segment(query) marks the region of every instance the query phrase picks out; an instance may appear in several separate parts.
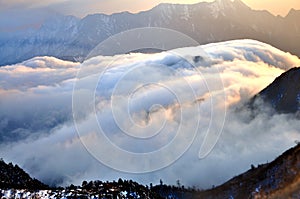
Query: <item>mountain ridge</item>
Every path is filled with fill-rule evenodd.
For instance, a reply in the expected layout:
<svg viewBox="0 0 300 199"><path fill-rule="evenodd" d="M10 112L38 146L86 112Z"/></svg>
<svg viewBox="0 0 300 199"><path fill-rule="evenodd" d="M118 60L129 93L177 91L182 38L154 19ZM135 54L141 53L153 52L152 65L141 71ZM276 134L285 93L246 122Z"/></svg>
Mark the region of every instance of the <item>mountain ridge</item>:
<svg viewBox="0 0 300 199"><path fill-rule="evenodd" d="M300 67L294 67L285 72L278 77L268 86L256 95L250 100L250 107L257 109L261 109L261 102L265 103L278 113L292 113L298 115L300 108L300 88L299 84L300 78Z"/></svg>
<svg viewBox="0 0 300 199"><path fill-rule="evenodd" d="M299 164L300 160L300 144L298 143L297 145L291 148L284 152L274 160L272 162L263 164L257 166L251 165L251 169L233 178L221 185L216 187L209 190L203 191L194 196L194 198L218 199L225 198L299 198L300 194L299 187L300 189L300 168Z"/></svg>
<svg viewBox="0 0 300 199"><path fill-rule="evenodd" d="M300 11L293 10L285 17L279 17L273 15L267 11L261 11L253 10L241 1L229 1L202 2L192 5L170 4L161 4L147 11L143 11L138 13L122 12L109 15L103 14L96 14L88 15L82 19L71 16L57 15L46 21L41 25L39 29L22 32L16 32L9 35L2 32L0 40L0 65L14 64L31 58L37 56L52 56L66 60L83 60L90 51L98 44L111 36L130 29L148 27L159 27L171 29L181 32L189 36L195 40L200 44L204 44L235 39L253 39L268 43L282 50L287 51L300 56L300 47L293 41L300 40L300 26L297 22L300 18Z"/></svg>
<svg viewBox="0 0 300 199"><path fill-rule="evenodd" d="M36 179L31 178L26 172L17 165L13 165L12 163L6 164L3 159L0 159L0 189L10 189L14 188L15 189L27 189L32 190L41 189L45 189L49 188L49 187Z"/></svg>
<svg viewBox="0 0 300 199"><path fill-rule="evenodd" d="M135 182L119 179L118 182L114 181L109 183L108 181L105 183L101 181L83 181L81 187L72 185L64 189L60 187L56 197L62 197L61 191L66 194L70 192L72 196L77 194L83 197L88 197L96 193L111 193L113 187L115 191L114 194L122 193L122 189L127 190L124 186L125 184L129 185L130 191L127 193L133 192L141 195L150 194L154 198L164 198L168 197L183 198L204 198L208 199L239 198L299 198L300 194L300 145L298 142L297 145L285 151L271 162L257 165L251 165L251 168L247 171L236 176L224 183L211 189L201 191L189 188L180 187L180 181L178 187L163 184L161 180L160 185L152 186L152 182L149 187L147 186L141 185ZM15 167L12 163L6 164L1 158L0 163L0 189L8 190L13 189L25 189L35 191L49 189L49 187L32 178L20 168L16 165ZM12 183L8 183L3 180L7 172L9 174L7 181L12 181ZM18 182L24 181L25 178L26 185ZM96 184L99 184L101 189L97 188ZM19 180L16 182L11 180L17 179ZM12 169L15 172L8 172Z"/></svg>

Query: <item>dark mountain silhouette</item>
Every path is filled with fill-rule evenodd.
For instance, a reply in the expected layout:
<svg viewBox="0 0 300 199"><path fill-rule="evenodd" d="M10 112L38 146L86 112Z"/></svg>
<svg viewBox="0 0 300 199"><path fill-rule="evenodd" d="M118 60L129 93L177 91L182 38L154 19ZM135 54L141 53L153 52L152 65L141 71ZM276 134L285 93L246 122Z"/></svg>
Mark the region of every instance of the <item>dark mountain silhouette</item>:
<svg viewBox="0 0 300 199"><path fill-rule="evenodd" d="M280 156L270 163L259 165L256 167L253 165L251 165L251 169L244 173L213 189L204 191L196 194L194 198L216 199L233 198L279 198L300 198L300 143L298 145L292 148L285 152Z"/></svg>
<svg viewBox="0 0 300 199"><path fill-rule="evenodd" d="M45 189L49 188L48 186L35 179L33 179L22 169L17 165L13 165L12 163L6 164L1 158L0 160L0 189L13 189L11 188L18 189L25 189L34 190Z"/></svg>
<svg viewBox="0 0 300 199"><path fill-rule="evenodd" d="M181 186L179 180L176 186L170 186L166 185L161 181L160 185L150 186L150 187L138 184L137 182L119 179L118 181L109 182L95 181L83 181L81 186L77 186L71 185L65 188L53 188L50 194L55 195L59 198L66 194L71 198L87 198L93 196L98 196L112 198L123 195L127 198L138 198L138 196L144 198L199 198L212 199L235 198L300 198L300 145L298 142L296 146L286 151L272 162L256 166L252 165L248 171L233 178L224 184L208 190L201 191ZM12 163L6 164L2 159L0 162L0 189L12 189L12 188L33 190L46 189L49 188L40 182L29 177L30 176L17 166L12 165Z"/></svg>
<svg viewBox="0 0 300 199"><path fill-rule="evenodd" d="M267 87L264 89L251 100L250 106L255 109L260 109L261 102L267 103L269 105L278 113L299 113L300 109L300 68L296 67L289 70L278 77Z"/></svg>
<svg viewBox="0 0 300 199"><path fill-rule="evenodd" d="M71 16L66 16L58 15L47 20L41 25L39 29L16 32L0 32L0 65L16 63L23 61L36 56L54 56L61 59L70 60L83 60L92 49L102 41L115 34L135 28L150 27L160 27L172 29L183 33L189 36L201 44L245 38L257 40L270 44L282 50L287 51L300 56L300 45L295 41L300 41L300 11L292 9L286 17L275 16L266 11L261 11L253 10L247 6L240 0L217 0L210 3L204 2L192 5L185 5L161 4L148 11L132 14L128 12L124 12L110 15L100 14L89 15L82 19Z"/></svg>

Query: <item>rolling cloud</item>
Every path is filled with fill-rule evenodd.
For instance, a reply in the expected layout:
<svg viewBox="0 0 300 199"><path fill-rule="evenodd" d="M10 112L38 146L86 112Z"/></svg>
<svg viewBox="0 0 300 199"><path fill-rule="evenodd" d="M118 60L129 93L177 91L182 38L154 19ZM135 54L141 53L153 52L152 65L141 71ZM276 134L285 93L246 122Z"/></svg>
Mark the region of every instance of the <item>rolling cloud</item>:
<svg viewBox="0 0 300 199"><path fill-rule="evenodd" d="M256 164L270 161L283 151L293 145L295 140L300 139L300 123L289 115L269 115L264 111L251 120L248 110L237 112L235 109L272 82L275 78L288 69L300 65L299 58L257 41L249 40L237 40L163 52L156 54L143 54L135 53L123 55L93 57L82 64L63 61L50 57L38 57L19 64L0 67L0 91L1 95L0 114L1 157L19 164L35 177L47 183L54 184L80 183L82 180L132 178L143 183L158 183L160 178L167 183L174 184L178 178L185 185L196 185L203 188L218 184L249 168L251 164ZM106 148L108 139L116 148ZM144 154L141 159L131 154ZM137 174L131 173L143 170ZM214 146L212 151L208 150Z"/></svg>

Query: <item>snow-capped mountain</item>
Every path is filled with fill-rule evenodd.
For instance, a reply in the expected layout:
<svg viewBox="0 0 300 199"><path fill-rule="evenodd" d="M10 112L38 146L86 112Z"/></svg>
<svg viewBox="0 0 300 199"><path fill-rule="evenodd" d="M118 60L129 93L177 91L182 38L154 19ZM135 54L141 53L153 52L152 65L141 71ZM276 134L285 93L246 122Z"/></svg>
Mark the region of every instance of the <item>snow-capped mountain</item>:
<svg viewBox="0 0 300 199"><path fill-rule="evenodd" d="M217 0L210 3L205 2L192 5L183 5L161 4L148 11L132 14L128 12L124 12L110 15L100 14L89 15L82 19L79 19L75 17L58 15L48 19L39 28L24 31L14 32L0 32L0 65L15 63L37 56L45 55L52 56L67 60L78 60L78 58L84 58L96 45L110 36L132 28L151 27L162 27L176 30L190 36L201 44L244 38L256 39L270 44L276 47L300 56L300 48L296 41L300 41L300 26L298 22L300 18L300 11L292 10L286 17L274 16L266 11L254 11L239 0Z"/></svg>
<svg viewBox="0 0 300 199"><path fill-rule="evenodd" d="M273 83L272 83L258 94L259 95L256 95L254 99L255 103L261 99L265 102L271 105L276 111L276 112L285 113L296 113L300 111L300 83L299 85L300 77L300 68L296 67L289 70L281 75L275 79Z"/></svg>

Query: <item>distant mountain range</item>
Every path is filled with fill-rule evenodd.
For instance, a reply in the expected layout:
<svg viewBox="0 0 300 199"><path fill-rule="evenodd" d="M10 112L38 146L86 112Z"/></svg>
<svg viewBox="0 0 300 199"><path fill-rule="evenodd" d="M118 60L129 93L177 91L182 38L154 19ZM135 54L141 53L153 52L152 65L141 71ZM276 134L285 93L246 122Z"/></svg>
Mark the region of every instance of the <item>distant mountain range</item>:
<svg viewBox="0 0 300 199"><path fill-rule="evenodd" d="M250 105L253 108L258 109L260 108L259 104L262 102L269 104L277 113L299 113L300 111L300 67L296 67L291 69L277 77L269 86L264 89L251 100Z"/></svg>
<svg viewBox="0 0 300 199"><path fill-rule="evenodd" d="M66 16L58 15L48 19L37 29L14 32L0 32L0 65L12 64L20 62L36 56L53 56L61 59L70 60L81 60L98 44L102 41L113 35L133 28L150 27L160 27L172 29L184 33L197 41L201 44L245 38L253 39L268 43L282 50L291 52L293 54L300 56L300 45L295 41L300 41L300 11L292 9L286 17L275 16L266 11L261 11L253 10L247 6L240 0L217 0L210 3L205 2L192 5L183 5L161 4L148 11L132 14L128 12L124 12L110 15L100 14L89 15L82 19L71 16Z"/></svg>

